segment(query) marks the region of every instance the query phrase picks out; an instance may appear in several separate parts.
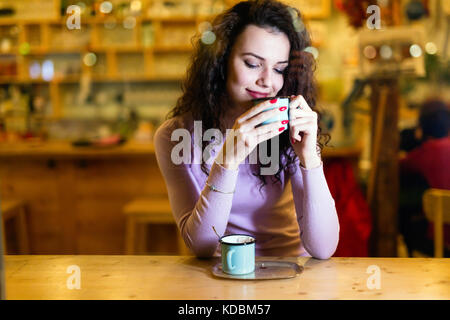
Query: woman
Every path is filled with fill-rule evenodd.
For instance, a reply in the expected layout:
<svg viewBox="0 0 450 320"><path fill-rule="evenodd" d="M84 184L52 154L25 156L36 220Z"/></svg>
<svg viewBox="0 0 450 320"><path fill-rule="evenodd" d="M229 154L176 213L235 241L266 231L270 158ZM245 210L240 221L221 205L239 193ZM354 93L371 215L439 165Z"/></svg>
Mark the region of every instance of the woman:
<svg viewBox="0 0 450 320"><path fill-rule="evenodd" d="M339 235L339 225L334 203L325 179L319 152L321 134L318 125L318 114L313 110L315 103L315 88L313 78L314 59L304 49L310 45L309 36L304 28L298 11L275 1L246 1L239 3L216 18L210 31L217 37L212 44L206 44L199 40L195 42L194 56L183 85L183 94L165 122L158 128L154 138L157 160L166 183L173 214L186 244L197 257L208 257L221 254L217 235L237 233L250 235L256 238L256 256L312 256L323 260L331 257L337 246ZM249 155L262 142L274 143L279 153L279 167L274 175L261 174L262 163L249 163ZM183 155L183 160L193 156L193 163L174 163L173 150L177 143L172 140L172 133L182 128L186 129L194 141L191 155ZM252 99L291 95L288 123L279 121L261 125L265 121L283 111L277 108L265 112L277 99L270 99L254 105ZM226 136L225 141L208 141L194 136L197 132L201 120L201 131L216 128ZM201 161L204 153L209 161Z"/></svg>

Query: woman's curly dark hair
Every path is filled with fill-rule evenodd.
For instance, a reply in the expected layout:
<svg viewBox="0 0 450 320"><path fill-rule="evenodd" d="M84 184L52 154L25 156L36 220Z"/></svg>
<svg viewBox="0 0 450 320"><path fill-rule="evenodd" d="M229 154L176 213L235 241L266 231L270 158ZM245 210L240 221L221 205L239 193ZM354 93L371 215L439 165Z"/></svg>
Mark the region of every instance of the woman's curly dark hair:
<svg viewBox="0 0 450 320"><path fill-rule="evenodd" d="M197 120L201 119L204 131L210 128L218 128L224 133L226 129L221 121L224 117L226 110L224 106L227 99L226 85L228 61L232 48L238 36L249 25L254 25L286 34L290 42L290 50L289 63L284 73L284 84L278 95L287 96L301 94L315 112L316 98L316 86L313 74L315 70L315 62L312 54L303 50L311 45L310 37L302 21L300 12L296 9L272 0L252 0L241 2L217 16L212 23L212 30L217 39L211 44L206 44L201 41L201 35L196 35L193 39L194 53L185 78L182 84L183 95L178 99L176 106L167 114L167 119L188 114ZM279 137L280 155L278 171L273 177L280 182L280 174L282 170L293 167L296 157L289 140L289 133L287 129ZM330 136L322 134L319 126L318 131L318 153L322 149L323 145L322 141L328 142ZM258 170L254 175L259 177L262 182L262 186L266 185L265 176L260 174ZM210 175L204 161L201 166L203 173ZM205 146L209 142L203 142L203 151ZM267 150L271 150L269 140ZM285 161L280 160L284 157Z"/></svg>

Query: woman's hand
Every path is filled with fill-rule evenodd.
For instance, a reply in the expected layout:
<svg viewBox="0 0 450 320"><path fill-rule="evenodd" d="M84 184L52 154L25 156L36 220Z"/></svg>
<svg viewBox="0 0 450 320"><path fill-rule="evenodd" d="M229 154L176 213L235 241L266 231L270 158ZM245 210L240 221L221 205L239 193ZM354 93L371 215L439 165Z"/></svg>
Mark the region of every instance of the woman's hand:
<svg viewBox="0 0 450 320"><path fill-rule="evenodd" d="M216 159L219 159L219 163L226 168L236 170L239 166L258 144L280 134L285 129L288 124L287 120L274 122L260 126L261 123L280 114L286 107L276 108L269 110L264 110L271 107L277 101L275 100L267 100L256 105L244 113L239 117L235 121L231 132L229 132L223 146Z"/></svg>
<svg viewBox="0 0 450 320"><path fill-rule="evenodd" d="M320 166L321 160L317 150L317 145L318 117L316 112L311 109L301 94L297 96L291 96L289 115L290 138L293 148L301 163L307 169Z"/></svg>

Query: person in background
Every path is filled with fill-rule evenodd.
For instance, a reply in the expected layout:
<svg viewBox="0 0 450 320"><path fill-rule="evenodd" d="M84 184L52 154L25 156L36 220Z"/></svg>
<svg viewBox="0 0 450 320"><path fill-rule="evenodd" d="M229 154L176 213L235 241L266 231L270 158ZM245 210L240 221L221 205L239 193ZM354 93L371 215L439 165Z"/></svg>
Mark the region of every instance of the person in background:
<svg viewBox="0 0 450 320"><path fill-rule="evenodd" d="M399 227L411 256L413 250L417 250L431 256L433 256L432 225L426 218L422 210L422 197L425 190L429 188L450 189L450 108L446 103L440 100L433 99L424 103L420 112L417 131L415 135L419 144L407 153L400 161L400 174ZM449 256L450 234L450 226L444 225L445 243L445 255Z"/></svg>
<svg viewBox="0 0 450 320"><path fill-rule="evenodd" d="M315 109L316 91L313 78L314 58L305 49L312 44L298 11L277 1L263 0L240 2L214 19L210 30L215 36L215 42L196 40L193 58L183 85L183 93L168 118L155 132L154 139L156 157L167 187L169 199L174 217L185 243L197 257L209 257L220 254L218 236L229 234L246 234L256 238L256 256L310 256L320 259L328 259L335 252L339 238L339 224L334 201L331 195L324 175L320 152L322 135L319 126L319 116ZM178 141L172 141L172 133L179 128L187 129L191 136L194 132L194 121L201 121L203 131L216 128L222 133L231 128L236 134L228 134L220 143L192 140L191 163L174 164L171 155ZM261 173L261 162L249 163L249 155L262 141L274 142L279 150L278 171L270 176ZM289 108L289 119L261 125L266 120ZM269 109L277 100L277 96L291 96L290 105ZM201 157L207 150L212 161L204 162ZM253 105L255 98L269 98L263 102ZM228 148L231 139L235 148ZM215 148L203 148L211 143Z"/></svg>
<svg viewBox="0 0 450 320"><path fill-rule="evenodd" d="M402 152L408 152L419 146L422 142L418 137L417 137L420 131L418 128L414 127L410 128L406 128L401 131L400 136L400 141L399 150Z"/></svg>

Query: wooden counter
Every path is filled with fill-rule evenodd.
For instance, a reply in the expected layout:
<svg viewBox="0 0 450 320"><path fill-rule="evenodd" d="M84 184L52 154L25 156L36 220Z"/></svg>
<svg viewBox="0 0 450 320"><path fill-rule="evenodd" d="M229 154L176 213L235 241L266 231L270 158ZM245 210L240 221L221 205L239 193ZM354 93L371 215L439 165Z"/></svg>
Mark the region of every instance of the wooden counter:
<svg viewBox="0 0 450 320"><path fill-rule="evenodd" d="M153 143L139 143L132 141L116 146L92 147L78 147L72 146L70 142L64 141L48 141L44 142L0 143L0 158L35 157L96 157L119 156L124 155L128 156L133 155L140 156L138 155L146 156L154 154L154 147ZM358 146L350 147L327 147L323 149L323 158L331 158L344 157L348 158L359 157L363 147Z"/></svg>
<svg viewBox="0 0 450 320"><path fill-rule="evenodd" d="M218 262L217 258L201 260L190 256L5 256L7 299L170 299L174 300L211 299L267 299L271 300L312 299L450 299L450 259L420 258L332 258L328 260L318 260L311 258L278 258L287 261L295 262L305 267L304 271L294 279L249 281L224 279L214 277L211 272L211 267ZM368 279L375 274L366 272L371 265L380 269L380 288L369 289L367 285ZM75 274L67 268L74 265L79 267L80 275L80 289L68 289L67 280Z"/></svg>
<svg viewBox="0 0 450 320"><path fill-rule="evenodd" d="M128 142L121 145L96 147L91 146L83 147L79 147L73 146L70 142L62 141L47 141L45 142L9 143L0 143L0 158L34 157L74 157L78 158L93 157L126 156L146 156L154 154L154 147L153 143L144 143Z"/></svg>

